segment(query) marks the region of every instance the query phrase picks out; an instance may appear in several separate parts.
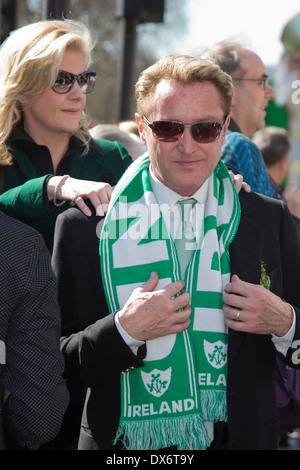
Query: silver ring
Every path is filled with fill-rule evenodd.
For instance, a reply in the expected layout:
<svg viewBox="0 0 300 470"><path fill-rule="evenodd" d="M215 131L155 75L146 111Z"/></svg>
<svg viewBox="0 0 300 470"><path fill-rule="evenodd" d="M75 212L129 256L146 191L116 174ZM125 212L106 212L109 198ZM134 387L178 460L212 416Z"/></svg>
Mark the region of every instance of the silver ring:
<svg viewBox="0 0 300 470"><path fill-rule="evenodd" d="M72 197L71 201L74 203L77 202L74 200L77 200L75 199L81 195L77 193L75 193Z"/></svg>
<svg viewBox="0 0 300 470"><path fill-rule="evenodd" d="M237 321L241 321L239 319L241 311L238 309L237 308L235 319Z"/></svg>

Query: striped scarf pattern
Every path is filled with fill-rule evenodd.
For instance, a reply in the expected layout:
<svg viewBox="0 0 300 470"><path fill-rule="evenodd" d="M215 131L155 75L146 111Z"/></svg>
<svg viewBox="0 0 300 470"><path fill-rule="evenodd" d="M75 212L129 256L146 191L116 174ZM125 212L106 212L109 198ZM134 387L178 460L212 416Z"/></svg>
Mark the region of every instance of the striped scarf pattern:
<svg viewBox="0 0 300 470"><path fill-rule="evenodd" d="M146 346L147 351L143 367L121 375L121 417L116 439L121 438L126 449L137 450L153 450L176 446L180 450L198 450L207 448L212 442L204 424L208 421L227 421L226 387L227 373L227 336L222 308L222 296L223 288L230 278L229 246L236 233L240 218L240 208L238 196L231 178L224 164L220 161L209 179L209 193L204 216L202 237L185 274L185 288L191 295L192 316L189 328L184 332L147 341ZM102 276L107 302L111 313L122 308L134 289L141 286L153 270L159 274L158 290L181 278L178 258L174 242L169 234L149 180L149 157L145 154L135 161L127 170L114 190L100 238L100 252Z"/></svg>

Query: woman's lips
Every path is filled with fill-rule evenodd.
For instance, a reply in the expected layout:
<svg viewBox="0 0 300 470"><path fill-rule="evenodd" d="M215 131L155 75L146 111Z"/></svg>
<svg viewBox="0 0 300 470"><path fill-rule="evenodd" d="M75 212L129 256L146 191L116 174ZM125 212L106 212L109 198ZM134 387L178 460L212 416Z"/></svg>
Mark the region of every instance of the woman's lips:
<svg viewBox="0 0 300 470"><path fill-rule="evenodd" d="M74 115L79 114L80 110L76 109L66 109L62 111L65 113Z"/></svg>

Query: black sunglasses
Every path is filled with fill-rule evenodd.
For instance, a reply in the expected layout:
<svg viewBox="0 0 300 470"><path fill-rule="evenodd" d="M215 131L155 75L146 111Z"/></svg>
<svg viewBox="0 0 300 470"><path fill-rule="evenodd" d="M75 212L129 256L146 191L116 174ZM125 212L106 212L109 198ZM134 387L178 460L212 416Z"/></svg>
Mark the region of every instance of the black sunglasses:
<svg viewBox="0 0 300 470"><path fill-rule="evenodd" d="M185 128L190 127L192 136L197 143L210 143L216 141L219 137L225 125L228 115L226 115L223 124L216 122L198 122L193 124L174 121L155 121L151 124L145 116L141 116L152 131L153 136L159 141L168 142L174 142L180 140L184 133Z"/></svg>
<svg viewBox="0 0 300 470"><path fill-rule="evenodd" d="M63 71L62 70L58 72L57 78L52 88L53 91L60 94L65 94L70 92L76 80L77 81L83 93L87 94L93 91L96 79L96 72L91 70L82 73L78 75L75 75L69 72Z"/></svg>

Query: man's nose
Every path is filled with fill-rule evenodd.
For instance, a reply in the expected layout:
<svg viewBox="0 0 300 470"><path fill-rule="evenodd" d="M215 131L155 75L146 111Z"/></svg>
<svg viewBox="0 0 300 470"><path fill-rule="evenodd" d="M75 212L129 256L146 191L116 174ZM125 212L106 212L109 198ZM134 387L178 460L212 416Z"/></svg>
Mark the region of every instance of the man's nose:
<svg viewBox="0 0 300 470"><path fill-rule="evenodd" d="M197 143L193 137L191 131L191 127L185 127L184 132L180 140L178 141L179 143L186 153L192 153L196 147L197 145Z"/></svg>
<svg viewBox="0 0 300 470"><path fill-rule="evenodd" d="M265 94L268 100L272 100L275 99L276 95L274 90L270 84L268 83L267 82L266 87Z"/></svg>

